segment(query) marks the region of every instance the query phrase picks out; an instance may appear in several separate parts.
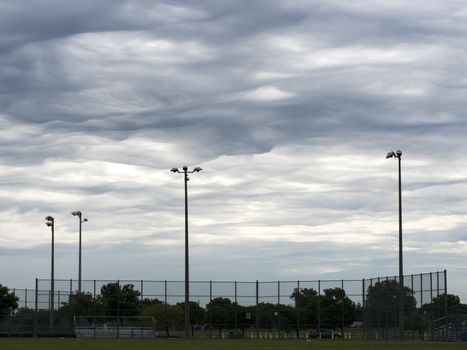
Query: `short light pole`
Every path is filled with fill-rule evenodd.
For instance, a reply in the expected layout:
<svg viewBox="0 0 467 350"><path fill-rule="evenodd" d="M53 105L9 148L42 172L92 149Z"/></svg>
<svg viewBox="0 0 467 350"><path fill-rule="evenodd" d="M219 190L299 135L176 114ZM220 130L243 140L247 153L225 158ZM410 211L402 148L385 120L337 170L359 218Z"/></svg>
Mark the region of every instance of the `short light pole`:
<svg viewBox="0 0 467 350"><path fill-rule="evenodd" d="M398 159L398 181L399 203L399 324L400 336L404 338L404 286L403 263L403 255L402 232L402 202L401 179L401 161L402 151L398 150L395 152L392 151L387 154L386 158L394 158Z"/></svg>
<svg viewBox="0 0 467 350"><path fill-rule="evenodd" d="M175 173L180 173L184 174L185 203L185 338L190 338L190 320L189 289L189 251L188 228L188 189L187 184L189 180L188 174L198 172L199 172L203 169L199 167L195 167L193 170L189 171L187 166L184 166L181 171L177 168L172 168L171 171Z"/></svg>
<svg viewBox="0 0 467 350"><path fill-rule="evenodd" d="M54 219L52 216L48 216L44 219L46 220L46 225L51 228L51 276L50 297L50 327L54 326L53 325L53 321L54 301Z"/></svg>
<svg viewBox="0 0 467 350"><path fill-rule="evenodd" d="M78 279L78 292L82 292L82 224L83 222L87 222L89 220L86 218L82 218L82 214L81 211L74 211L70 214L79 218L79 258Z"/></svg>

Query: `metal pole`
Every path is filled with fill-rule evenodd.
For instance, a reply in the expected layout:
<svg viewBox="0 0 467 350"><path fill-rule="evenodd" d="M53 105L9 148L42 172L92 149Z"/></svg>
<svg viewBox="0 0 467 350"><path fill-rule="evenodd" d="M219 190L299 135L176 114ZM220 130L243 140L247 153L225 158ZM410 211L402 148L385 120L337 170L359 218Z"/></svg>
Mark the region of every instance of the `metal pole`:
<svg viewBox="0 0 467 350"><path fill-rule="evenodd" d="M35 339L37 337L38 319L38 298L39 294L38 287L38 278L36 278L35 283L35 303L34 322L34 335Z"/></svg>
<svg viewBox="0 0 467 350"><path fill-rule="evenodd" d="M344 333L344 307L345 293L344 284L344 280L341 280L342 295L341 306L341 334L343 337Z"/></svg>
<svg viewBox="0 0 467 350"><path fill-rule="evenodd" d="M440 293L440 284L439 275L439 271L436 272L437 278L437 311L437 318L439 319L441 314L440 313L440 297L439 299Z"/></svg>
<svg viewBox="0 0 467 350"><path fill-rule="evenodd" d="M362 312L363 330L363 339L366 339L366 334L365 330L366 324L365 309L366 311L365 298L365 279L362 279Z"/></svg>
<svg viewBox="0 0 467 350"><path fill-rule="evenodd" d="M212 321L212 307L210 307L209 310L209 337L211 337ZM213 302L212 301L212 280L210 280L209 285L209 303Z"/></svg>
<svg viewBox="0 0 467 350"><path fill-rule="evenodd" d="M141 289L140 287L141 291L140 300L143 301L144 299L144 283L142 279L140 282Z"/></svg>
<svg viewBox="0 0 467 350"><path fill-rule="evenodd" d="M444 309L446 310L444 310L446 326L447 326L448 320L448 303L447 286L447 272L448 271L444 270Z"/></svg>
<svg viewBox="0 0 467 350"><path fill-rule="evenodd" d="M52 221L51 230L52 235L51 248L51 295L50 302L51 300L50 317L50 327L54 326L53 325L53 321L54 301L54 221Z"/></svg>
<svg viewBox="0 0 467 350"><path fill-rule="evenodd" d="M404 337L404 287L403 264L403 260L402 229L402 198L401 175L401 154L397 157L398 159L398 174L399 202L399 323L400 333L401 337Z"/></svg>
<svg viewBox="0 0 467 350"><path fill-rule="evenodd" d="M430 302L432 302L433 298L433 285L432 272L430 272Z"/></svg>
<svg viewBox="0 0 467 350"><path fill-rule="evenodd" d="M81 214L80 212L79 219L79 263L78 282L78 292L81 292L82 288L81 289L82 285L82 223Z"/></svg>
<svg viewBox="0 0 467 350"><path fill-rule="evenodd" d="M277 284L277 291L278 293L277 298L277 302L278 306L280 303L280 281L278 281Z"/></svg>
<svg viewBox="0 0 467 350"><path fill-rule="evenodd" d="M318 280L318 331L319 337L321 340L321 280Z"/></svg>
<svg viewBox="0 0 467 350"><path fill-rule="evenodd" d="M258 340L259 336L259 283L257 279L256 284L256 337Z"/></svg>
<svg viewBox="0 0 467 350"><path fill-rule="evenodd" d="M117 333L116 337L119 338L120 324L120 282L118 279L117 284L117 321Z"/></svg>
<svg viewBox="0 0 467 350"><path fill-rule="evenodd" d="M188 189L187 184L189 179L188 177L188 173L194 173L203 170L199 167L194 168L192 171L188 171L188 167L184 165L183 169L184 180L185 200L185 338L190 338L190 330L191 326L190 317L189 294L189 250L188 227ZM177 168L172 168L171 171L175 173L183 173Z"/></svg>
<svg viewBox="0 0 467 350"><path fill-rule="evenodd" d="M448 317L448 290L447 286L448 282L448 278L446 270L444 270L444 321L444 325L446 328L447 331L448 329L448 322L449 324ZM438 301L439 303L439 298Z"/></svg>
<svg viewBox="0 0 467 350"><path fill-rule="evenodd" d="M422 308L423 304L423 291L424 293L423 286L423 274L420 274L420 305Z"/></svg>
<svg viewBox="0 0 467 350"><path fill-rule="evenodd" d="M235 315L234 315L235 317L234 321L235 323L235 337L237 337L238 323L238 308L237 291L237 281L235 281L234 284L234 291L235 311L234 309Z"/></svg>
<svg viewBox="0 0 467 350"><path fill-rule="evenodd" d="M301 305L300 308L297 304L297 302L295 299L295 308L297 311L297 335L300 328L300 313ZM298 280L297 283L297 293L300 293L300 280Z"/></svg>
<svg viewBox="0 0 467 350"><path fill-rule="evenodd" d="M189 295L189 251L188 228L188 190L187 186L188 180L187 168L184 166L184 178L185 200L185 339L190 337L190 316Z"/></svg>

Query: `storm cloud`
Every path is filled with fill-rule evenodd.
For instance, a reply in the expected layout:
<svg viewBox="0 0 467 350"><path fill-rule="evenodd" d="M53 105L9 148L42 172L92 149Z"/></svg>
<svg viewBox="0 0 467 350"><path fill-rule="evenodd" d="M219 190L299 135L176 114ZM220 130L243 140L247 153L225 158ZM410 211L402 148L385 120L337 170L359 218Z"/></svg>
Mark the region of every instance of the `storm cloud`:
<svg viewBox="0 0 467 350"><path fill-rule="evenodd" d="M50 214L56 219L57 278L77 278L77 221L69 212L80 209L89 220L84 227L84 278L183 280L183 178L168 171L171 167L201 166L204 170L189 181L190 207L191 273L194 279L239 280L353 278L397 274L397 162L384 159L388 151L402 149L405 272L409 274L447 269L451 291L465 299L465 258L467 251L466 107L467 77L467 5L461 1L317 1L79 1L30 0L0 3L0 221L0 282L16 288L32 287L34 277L48 278L50 235L43 218Z"/></svg>

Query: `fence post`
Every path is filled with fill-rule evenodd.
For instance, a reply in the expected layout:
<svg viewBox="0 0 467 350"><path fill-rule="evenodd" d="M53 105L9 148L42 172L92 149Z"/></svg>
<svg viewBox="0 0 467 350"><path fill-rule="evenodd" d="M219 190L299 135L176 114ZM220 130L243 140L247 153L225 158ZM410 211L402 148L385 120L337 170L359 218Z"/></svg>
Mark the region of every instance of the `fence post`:
<svg viewBox="0 0 467 350"><path fill-rule="evenodd" d="M363 331L363 339L366 339L366 314L365 295L365 279L362 279L362 313Z"/></svg>
<svg viewBox="0 0 467 350"><path fill-rule="evenodd" d="M120 305L119 307L120 301L120 282L121 281L117 280L117 338L119 338L120 319L119 317L120 313Z"/></svg>
<svg viewBox="0 0 467 350"><path fill-rule="evenodd" d="M280 307L280 281L278 281L277 284L277 293L278 291L277 300L277 305L275 315L277 319L277 324L276 339L280 338L279 337L280 327L280 317L279 313Z"/></svg>
<svg viewBox="0 0 467 350"><path fill-rule="evenodd" d="M278 281L278 287L277 285L278 289L276 290L278 290L277 303L279 306L280 304L280 281Z"/></svg>
<svg viewBox="0 0 467 350"><path fill-rule="evenodd" d="M209 338L211 338L212 334L211 336L212 323L212 307L210 307L209 314L209 326L210 324L209 331ZM210 304L212 301L212 280L210 280L209 283L209 298Z"/></svg>
<svg viewBox="0 0 467 350"><path fill-rule="evenodd" d="M259 334L259 283L257 279L256 284L256 336L258 340Z"/></svg>
<svg viewBox="0 0 467 350"><path fill-rule="evenodd" d="M321 280L318 280L318 332L320 339L321 337Z"/></svg>
<svg viewBox="0 0 467 350"><path fill-rule="evenodd" d="M140 282L140 287L141 291L140 300L143 301L144 297L144 283L142 279Z"/></svg>
<svg viewBox="0 0 467 350"><path fill-rule="evenodd" d="M343 293L342 292L342 297L341 304L342 302L341 309L342 316L341 319L341 335L343 338L344 334L344 306L345 294L344 285L344 281L342 278L341 282L341 286Z"/></svg>
<svg viewBox="0 0 467 350"><path fill-rule="evenodd" d="M165 280L164 283L164 308L167 313L168 304L167 306L167 280ZM168 338L169 336L169 327L166 321L166 332ZM157 323L156 325L153 327L157 327Z"/></svg>
<svg viewBox="0 0 467 350"><path fill-rule="evenodd" d="M439 275L439 271L436 272L437 278L437 302L438 300L437 305L437 317L439 320L440 316L440 309L439 300L440 302L439 297L439 288L440 290L439 286L440 284Z"/></svg>
<svg viewBox="0 0 467 350"><path fill-rule="evenodd" d="M38 306L38 278L36 278L35 283L35 304L34 323L34 336L36 339L37 335L37 326L38 318L37 320Z"/></svg>
<svg viewBox="0 0 467 350"><path fill-rule="evenodd" d="M27 307L28 299L27 301L28 295L28 290L26 287L25 292L25 305L24 305L26 309Z"/></svg>
<svg viewBox="0 0 467 350"><path fill-rule="evenodd" d="M420 277L420 305L422 308L423 304L423 275L421 272Z"/></svg>
<svg viewBox="0 0 467 350"><path fill-rule="evenodd" d="M433 285L432 272L430 272L430 302L432 302L433 298Z"/></svg>
<svg viewBox="0 0 467 350"><path fill-rule="evenodd" d="M297 314L297 334L298 334L300 327L300 310L298 306L297 308L297 304L295 301L295 306ZM298 279L297 284L297 293L300 293L300 282Z"/></svg>
<svg viewBox="0 0 467 350"><path fill-rule="evenodd" d="M235 281L234 284L234 289L235 307L235 311L234 309L235 315L235 321L234 319L235 325L235 333L236 331L235 337L237 337L238 325L238 309L237 292L237 281Z"/></svg>
<svg viewBox="0 0 467 350"><path fill-rule="evenodd" d="M444 272L444 301L445 315L446 329L448 329L448 305L447 286L447 272L446 270L442 271Z"/></svg>
<svg viewBox="0 0 467 350"><path fill-rule="evenodd" d="M212 280L211 279L209 283L210 293L209 291L210 295L209 293L210 303L212 300Z"/></svg>

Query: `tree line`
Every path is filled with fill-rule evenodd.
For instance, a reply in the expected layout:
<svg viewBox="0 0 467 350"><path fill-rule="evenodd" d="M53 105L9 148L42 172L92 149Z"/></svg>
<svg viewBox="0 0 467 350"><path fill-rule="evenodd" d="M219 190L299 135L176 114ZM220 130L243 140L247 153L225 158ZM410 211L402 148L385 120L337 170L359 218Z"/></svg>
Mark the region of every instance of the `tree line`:
<svg viewBox="0 0 467 350"><path fill-rule="evenodd" d="M242 306L228 298L220 297L213 298L204 307L198 303L190 301L190 313L191 323L194 329L214 329L220 332L229 329L250 329L258 326L263 329L292 331L293 330L323 328L343 329L352 325L359 326L385 328L397 327L399 288L398 282L394 280L387 280L376 283L368 288L364 303L355 303L342 288L325 288L321 294L312 288L295 288L290 296L290 304L259 303L256 305ZM139 291L131 284L122 285L111 282L101 287L100 294L96 296L86 292L76 292L56 310L55 322L71 319L75 316L99 316L111 319L117 316L152 316L156 320L157 328L166 331L169 336L171 330L183 327L185 303L167 304L157 299L142 299ZM406 287L404 291L405 322L407 329L418 329L426 326L429 321L444 316L447 308L448 314L467 314L467 305L461 303L459 297L452 294L435 296L431 301L417 308L417 303L412 290ZM18 309L18 298L5 287L0 284L0 318L23 316L33 311L25 308ZM46 312L42 311L45 320Z"/></svg>

